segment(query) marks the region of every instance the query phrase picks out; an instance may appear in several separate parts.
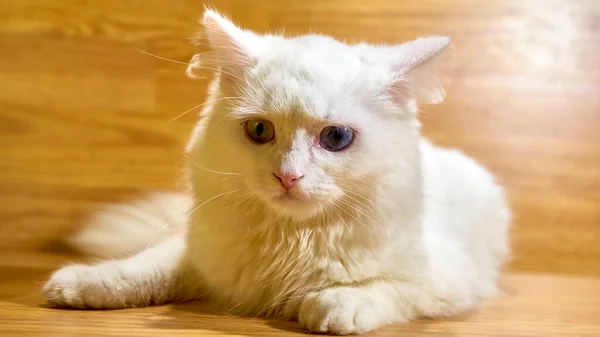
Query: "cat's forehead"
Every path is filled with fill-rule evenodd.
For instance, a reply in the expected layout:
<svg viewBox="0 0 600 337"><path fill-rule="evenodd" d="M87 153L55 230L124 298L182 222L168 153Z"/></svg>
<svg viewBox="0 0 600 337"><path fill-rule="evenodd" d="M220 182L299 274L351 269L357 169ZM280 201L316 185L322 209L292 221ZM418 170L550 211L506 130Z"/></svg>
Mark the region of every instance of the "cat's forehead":
<svg viewBox="0 0 600 337"><path fill-rule="evenodd" d="M339 42L331 38L322 36L303 36L296 38L277 41L271 47L264 50L257 65L253 70L248 87L249 95L258 109L263 114L304 114L313 119L327 119L333 114L340 114L339 104L352 104L355 96L364 95L372 86L373 81L370 67L352 47Z"/></svg>
<svg viewBox="0 0 600 337"><path fill-rule="evenodd" d="M310 35L277 40L269 44L259 56L259 69L272 75L281 74L303 77L307 80L327 80L335 82L345 81L344 75L350 76L357 72L365 66L362 56L362 52L353 47L326 36Z"/></svg>

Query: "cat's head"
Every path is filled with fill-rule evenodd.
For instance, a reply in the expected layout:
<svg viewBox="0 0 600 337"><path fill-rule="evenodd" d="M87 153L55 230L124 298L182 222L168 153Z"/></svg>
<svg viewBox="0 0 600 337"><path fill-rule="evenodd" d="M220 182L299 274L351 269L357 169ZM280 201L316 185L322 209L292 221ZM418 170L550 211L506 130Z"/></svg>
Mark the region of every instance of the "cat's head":
<svg viewBox="0 0 600 337"><path fill-rule="evenodd" d="M419 134L416 113L418 104L440 102L444 96L444 51L449 44L447 37L430 37L399 45L379 46L364 44L347 45L326 36L312 35L289 38L276 35L261 35L241 29L214 11L207 10L202 20L211 54L194 56L187 72L193 74L208 66L219 69L219 83L209 98L211 107L205 110L207 116L191 145L202 166L211 170L225 171L235 174L229 181L239 194L256 198L280 214L295 219L304 219L325 212L339 212L365 205L376 191L390 185L409 185L418 175L418 154Z"/></svg>

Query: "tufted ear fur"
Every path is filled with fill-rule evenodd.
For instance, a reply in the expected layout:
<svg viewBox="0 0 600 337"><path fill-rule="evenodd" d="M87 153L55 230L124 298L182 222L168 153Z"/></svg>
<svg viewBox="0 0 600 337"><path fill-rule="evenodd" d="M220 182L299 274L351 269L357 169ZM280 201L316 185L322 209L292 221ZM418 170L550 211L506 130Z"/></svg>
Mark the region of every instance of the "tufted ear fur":
<svg viewBox="0 0 600 337"><path fill-rule="evenodd" d="M451 64L448 49L450 45L450 37L432 37L422 38L406 43L385 48L392 70L395 74L395 79L388 89L394 103L403 106L414 100L419 104L436 104L442 102L445 96L445 85L447 81L445 74Z"/></svg>
<svg viewBox="0 0 600 337"><path fill-rule="evenodd" d="M208 55L195 54L188 66L187 72L190 77L196 77L197 71L206 68L205 64L210 63L219 68L221 72L221 78L229 82L234 82L243 77L245 72L256 63L252 53L252 47L260 42L260 37L253 33L242 29L220 14L210 9L206 9L201 21L204 28L204 34L209 47L212 52Z"/></svg>

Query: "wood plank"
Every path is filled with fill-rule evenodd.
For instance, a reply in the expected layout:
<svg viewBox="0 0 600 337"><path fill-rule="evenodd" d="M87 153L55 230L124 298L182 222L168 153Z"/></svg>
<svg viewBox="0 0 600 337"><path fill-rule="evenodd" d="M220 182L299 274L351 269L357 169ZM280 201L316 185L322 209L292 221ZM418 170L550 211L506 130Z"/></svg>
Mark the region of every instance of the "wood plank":
<svg viewBox="0 0 600 337"><path fill-rule="evenodd" d="M47 307L41 297L40 285L54 268L75 257L66 255L14 254L0 254L0 336L30 335L35 336L71 335L108 336L281 336L304 335L302 331L295 322L268 320L232 316L217 307L202 302L154 307L107 311L64 310ZM541 274L507 274L501 282L506 295L502 298L485 301L479 310L461 317L436 320L422 320L408 324L398 324L373 332L368 336L449 336L542 336L547 337L600 336L600 280L596 278L545 275Z"/></svg>

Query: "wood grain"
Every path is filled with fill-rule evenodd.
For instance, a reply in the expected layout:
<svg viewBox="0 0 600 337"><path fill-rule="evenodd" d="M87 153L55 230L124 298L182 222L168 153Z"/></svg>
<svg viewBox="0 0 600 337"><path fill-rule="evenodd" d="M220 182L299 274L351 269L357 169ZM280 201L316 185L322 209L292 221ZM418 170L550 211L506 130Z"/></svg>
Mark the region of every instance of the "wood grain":
<svg viewBox="0 0 600 337"><path fill-rule="evenodd" d="M194 303L145 308L105 311L64 310L45 307L37 284L69 256L12 253L2 256L4 262L0 264L0 336L19 336L23 335L50 336L84 335L91 336L288 336L305 335L296 322L276 321L232 316L206 303ZM476 312L449 319L433 320L422 320L407 324L398 324L373 332L368 336L406 336L413 337L438 336L540 336L547 337L600 336L600 279L594 278L521 274L506 275L502 282L506 296L485 302Z"/></svg>
<svg viewBox="0 0 600 337"><path fill-rule="evenodd" d="M433 33L453 35L457 64L446 103L422 109L423 133L440 145L458 147L490 168L506 188L515 217L513 230L514 256L506 282L518 295L488 303L481 314L463 321L425 322L385 329L381 335L425 336L437 333L445 335L600 335L598 324L600 257L600 63L600 1L590 0L434 0L412 1L376 0L303 0L273 1L218 0L211 3L245 27L262 32L285 30L289 34L319 32L350 41L398 42ZM20 295L36 293L41 274L70 258L52 255L64 248L59 240L79 224L80 220L103 202L114 201L149 190L177 188L182 160L181 151L198 116L195 111L169 122L173 118L204 101L207 81L186 79L183 65L149 57L137 49L186 63L197 50L187 40L198 28L196 21L205 4L195 0L62 0L0 0L0 225L0 290L0 330L12 335L45 331L49 334L132 334L283 335L282 328L270 323L234 319L201 312L205 309L155 308L112 313L55 311L37 306L42 300L34 296L22 301ZM530 276L531 272L565 276Z"/></svg>

